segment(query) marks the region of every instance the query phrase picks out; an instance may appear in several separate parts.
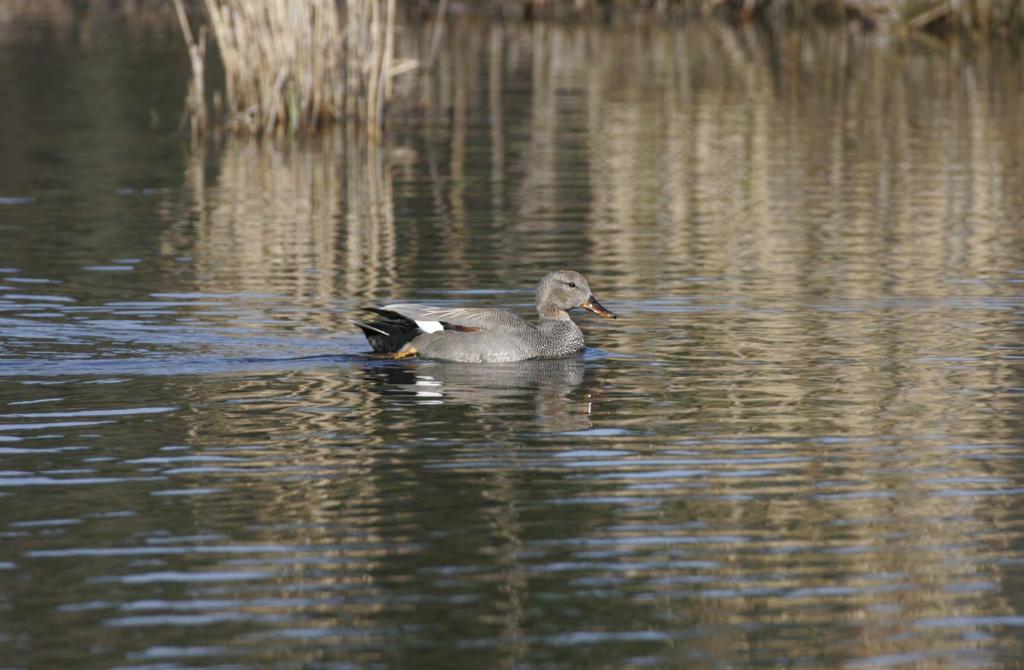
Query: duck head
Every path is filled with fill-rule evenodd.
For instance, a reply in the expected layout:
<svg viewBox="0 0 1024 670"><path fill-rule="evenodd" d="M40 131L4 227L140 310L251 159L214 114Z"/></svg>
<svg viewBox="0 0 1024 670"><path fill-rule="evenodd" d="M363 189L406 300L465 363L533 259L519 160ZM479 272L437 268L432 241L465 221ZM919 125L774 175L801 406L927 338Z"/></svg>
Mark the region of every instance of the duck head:
<svg viewBox="0 0 1024 670"><path fill-rule="evenodd" d="M538 285L536 293L537 308L541 318L554 319L567 319L569 310L579 307L606 318L618 318L615 314L603 307L593 295L586 279L576 271L560 270L546 274Z"/></svg>

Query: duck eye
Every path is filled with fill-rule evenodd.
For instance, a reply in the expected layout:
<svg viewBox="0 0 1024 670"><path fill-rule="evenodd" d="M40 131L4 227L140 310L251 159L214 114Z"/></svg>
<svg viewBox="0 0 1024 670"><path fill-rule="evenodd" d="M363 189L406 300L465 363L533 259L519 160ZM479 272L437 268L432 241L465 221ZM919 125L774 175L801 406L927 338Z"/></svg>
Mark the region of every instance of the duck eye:
<svg viewBox="0 0 1024 670"><path fill-rule="evenodd" d="M576 284L571 282L567 285L572 288L576 288Z"/></svg>

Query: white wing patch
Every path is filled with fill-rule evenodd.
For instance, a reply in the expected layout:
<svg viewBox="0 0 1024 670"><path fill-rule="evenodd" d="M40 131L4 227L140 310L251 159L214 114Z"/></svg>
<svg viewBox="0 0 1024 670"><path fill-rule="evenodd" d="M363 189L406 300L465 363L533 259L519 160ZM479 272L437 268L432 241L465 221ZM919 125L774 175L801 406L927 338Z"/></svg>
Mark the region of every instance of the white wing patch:
<svg viewBox="0 0 1024 670"><path fill-rule="evenodd" d="M435 321L417 320L415 322L420 329L426 333L431 333L443 330L444 328L440 321Z"/></svg>

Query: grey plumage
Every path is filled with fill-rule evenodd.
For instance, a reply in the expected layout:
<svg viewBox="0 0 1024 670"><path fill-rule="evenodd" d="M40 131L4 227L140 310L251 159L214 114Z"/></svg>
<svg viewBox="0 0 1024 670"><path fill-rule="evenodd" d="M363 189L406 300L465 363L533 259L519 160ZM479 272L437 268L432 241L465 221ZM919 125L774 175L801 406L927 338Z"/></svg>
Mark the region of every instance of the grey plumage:
<svg viewBox="0 0 1024 670"><path fill-rule="evenodd" d="M602 307L592 295L586 279L578 273L564 270L547 274L537 286L536 305L540 319L536 327L511 312L499 309L469 308L442 308L416 304L396 303L372 309L380 318L369 323L355 322L363 330L375 352L401 358L411 355L460 362L510 362L542 358L557 358L573 355L584 348L583 332L569 317L568 310L580 307L609 318L615 318L613 314Z"/></svg>

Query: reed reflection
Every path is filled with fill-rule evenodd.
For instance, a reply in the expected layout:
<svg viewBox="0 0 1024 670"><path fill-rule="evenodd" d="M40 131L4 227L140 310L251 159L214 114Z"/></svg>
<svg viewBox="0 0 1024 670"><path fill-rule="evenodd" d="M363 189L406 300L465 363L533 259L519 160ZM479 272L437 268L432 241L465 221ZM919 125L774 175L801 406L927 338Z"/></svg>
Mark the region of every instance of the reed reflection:
<svg viewBox="0 0 1024 670"><path fill-rule="evenodd" d="M351 143L325 148L229 147L211 186L196 186L196 227L179 226L172 253L192 253L200 290L284 293L309 312L335 297L352 309L379 298L434 297L461 302L526 302L526 292L510 293L558 263L606 280L608 301L628 309L616 326L587 321L588 342L622 357L498 368L430 363L378 364L197 385L191 443L201 450L261 444L246 503L256 516L289 520L259 527L267 540L287 544L301 531L317 545L344 531L355 546L336 574L308 573L324 589L362 583L370 605L323 613L322 625L380 630L399 622L446 637L500 642L503 659L544 660L565 631L639 634L653 626L665 636L643 647L659 662L709 657L740 666L791 657L812 666L835 666L852 659L959 657L996 663L1020 648L1010 635L989 635L984 617L1013 616L1016 570L1004 557L1019 554L1019 460L1001 446L1023 441L1012 389L1021 387L1017 284L1022 246L1017 158L1022 149L1024 92L998 46L969 55L796 30L785 35L714 25L628 32L552 25L487 27L457 22L438 60L426 126L399 155L352 152ZM300 460L311 474L301 487L276 476ZM464 632L447 629L442 611L461 601ZM427 603L419 611L394 605L402 596ZM340 329L344 320L333 312L322 319Z"/></svg>
<svg viewBox="0 0 1024 670"><path fill-rule="evenodd" d="M387 290L396 279L395 222L391 174L385 150L361 140L357 134L338 131L309 142L284 145L233 138L217 153L215 176L209 184L207 155L198 152L190 158L186 180L192 192L194 221L180 221L171 227L164 240L164 254L169 258L190 256L198 290L214 292L287 294L297 307L319 307L339 297L369 299Z"/></svg>
<svg viewBox="0 0 1024 670"><path fill-rule="evenodd" d="M998 311L1020 309L1011 280L1020 269L1019 189L1013 178L1020 149L1022 88L1008 78L1013 57L996 46L947 58L926 44L897 48L869 37L835 39L823 32L784 34L703 24L678 30L642 29L639 34L557 27L501 28L510 58L504 64L471 55L472 41L457 41L464 61L507 68L509 82L529 81L531 107L497 114L513 141L499 151L522 172L513 220L497 234L536 263L552 253L582 253L584 272L618 278L620 294L653 309L641 327L599 331L601 345L690 365L693 372L660 386L663 375L642 373L635 389L680 408L701 407L701 415L661 415L658 432L681 434L694 429L735 434L886 436L896 444L859 454L820 443L810 456L817 465L787 495L818 490L825 473L851 485L820 518L798 504L792 523L846 519L875 562L868 573L899 572L921 587L906 598L903 611L940 616L1005 607L981 594L937 594L923 584L956 583L966 571L1003 579L984 553L958 554L959 565L919 560L907 549L927 541L916 529L923 516L931 520L929 535L953 547L971 530L944 512L951 503L918 478L937 467L952 480L1020 482L1020 471L1006 458L995 464L951 456L950 441L1018 442L1021 426L988 403L1021 378L1018 364L989 355L1014 341ZM1006 514L980 497L965 495L956 506L979 533ZM675 292L700 296L684 316L656 304ZM575 208L581 166L586 166L589 207L582 216ZM745 495L746 481L716 482L722 497ZM875 641L872 653L900 653L913 644ZM908 532L896 551L880 547L878 537ZM623 424L650 425L648 414L625 410ZM456 107L469 97L441 91L442 101ZM878 454L892 448L890 466L878 467ZM911 436L932 436L936 442L923 449ZM763 503L732 503L738 514Z"/></svg>
<svg viewBox="0 0 1024 670"><path fill-rule="evenodd" d="M511 364L476 365L429 361L406 365L388 365L367 368L367 382L381 384L389 393L409 394L423 404L457 404L470 406L482 422L490 423L487 416L497 412L506 420L510 409L495 406L505 404L532 405L534 417L541 430L555 432L581 431L590 427L589 415L591 408L590 392L577 392L584 383L585 365L579 358L534 360ZM489 434L493 430L500 430L500 426L486 425L479 428Z"/></svg>

